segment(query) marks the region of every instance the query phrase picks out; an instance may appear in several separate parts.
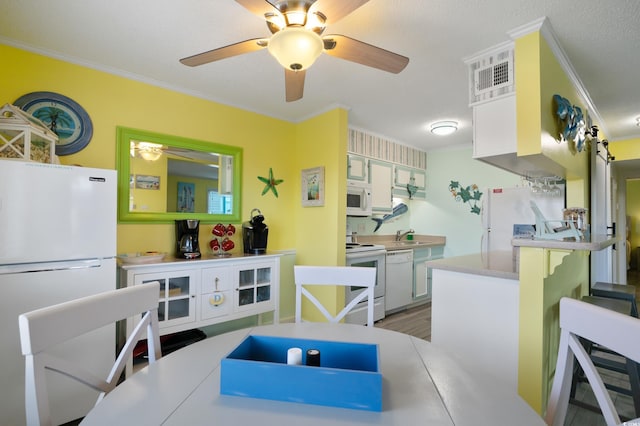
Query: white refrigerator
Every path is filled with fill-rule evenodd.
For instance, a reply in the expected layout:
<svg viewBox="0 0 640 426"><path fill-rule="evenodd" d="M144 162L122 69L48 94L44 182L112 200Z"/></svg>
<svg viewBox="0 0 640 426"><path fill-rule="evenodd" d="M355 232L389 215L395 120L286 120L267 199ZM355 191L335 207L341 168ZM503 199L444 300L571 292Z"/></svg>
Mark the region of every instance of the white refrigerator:
<svg viewBox="0 0 640 426"><path fill-rule="evenodd" d="M496 188L490 188L486 190L482 198L481 212L483 231L481 246L482 253L493 251L512 251L511 241L514 237L514 224L535 225L535 215L531 207L531 201L535 202L544 216L548 220L562 219L565 202L565 192L564 185L558 185L560 192L556 195L551 195L547 193L533 193L529 187Z"/></svg>
<svg viewBox="0 0 640 426"><path fill-rule="evenodd" d="M0 161L0 340L0 425L25 425L24 390L24 358L21 352L17 317L23 312L116 288L116 171L5 160ZM107 326L71 343L60 351L69 359L105 376L115 359L115 326ZM70 379L51 373L50 388L50 403L54 424L64 423L85 415L95 403L97 394Z"/></svg>

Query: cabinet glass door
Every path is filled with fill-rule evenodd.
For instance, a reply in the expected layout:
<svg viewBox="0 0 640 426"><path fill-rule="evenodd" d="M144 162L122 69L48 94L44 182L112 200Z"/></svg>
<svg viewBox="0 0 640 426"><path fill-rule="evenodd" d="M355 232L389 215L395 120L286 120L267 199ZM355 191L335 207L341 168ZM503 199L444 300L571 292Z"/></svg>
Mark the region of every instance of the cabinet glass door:
<svg viewBox="0 0 640 426"><path fill-rule="evenodd" d="M154 282L160 282L158 313L160 328L163 328L195 321L195 295L194 290L195 282L191 272L183 272L159 273L158 274L143 274L136 276L136 285Z"/></svg>
<svg viewBox="0 0 640 426"><path fill-rule="evenodd" d="M254 308L256 304L259 304L272 301L271 289L272 285L272 266L260 267L242 268L237 271L238 282L237 291L237 301L236 306L238 309L249 308Z"/></svg>

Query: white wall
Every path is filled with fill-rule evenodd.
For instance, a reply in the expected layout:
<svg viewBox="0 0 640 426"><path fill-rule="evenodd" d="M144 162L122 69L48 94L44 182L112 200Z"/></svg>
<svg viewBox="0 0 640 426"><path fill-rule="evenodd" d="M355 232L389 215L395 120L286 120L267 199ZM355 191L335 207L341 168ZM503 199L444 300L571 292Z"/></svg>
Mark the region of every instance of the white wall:
<svg viewBox="0 0 640 426"><path fill-rule="evenodd" d="M489 187L511 187L521 184L520 177L472 158L472 147L466 148L428 152L427 157L427 202L412 201L409 205L410 220L409 224L418 234L441 235L446 237L445 257L457 256L476 253L480 252L480 242L482 230L480 215L470 213L471 205L454 199L449 190L450 181L457 181L464 187L474 184L478 185L483 194Z"/></svg>

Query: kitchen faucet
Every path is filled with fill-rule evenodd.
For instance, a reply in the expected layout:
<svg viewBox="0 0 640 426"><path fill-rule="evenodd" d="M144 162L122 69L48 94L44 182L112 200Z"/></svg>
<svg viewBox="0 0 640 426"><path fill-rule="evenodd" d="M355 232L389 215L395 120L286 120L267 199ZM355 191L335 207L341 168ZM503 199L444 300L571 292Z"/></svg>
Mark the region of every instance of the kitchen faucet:
<svg viewBox="0 0 640 426"><path fill-rule="evenodd" d="M396 234L395 241L401 241L401 239L409 234L413 234L415 231L412 229L411 229L406 232L402 233L401 232L399 229Z"/></svg>

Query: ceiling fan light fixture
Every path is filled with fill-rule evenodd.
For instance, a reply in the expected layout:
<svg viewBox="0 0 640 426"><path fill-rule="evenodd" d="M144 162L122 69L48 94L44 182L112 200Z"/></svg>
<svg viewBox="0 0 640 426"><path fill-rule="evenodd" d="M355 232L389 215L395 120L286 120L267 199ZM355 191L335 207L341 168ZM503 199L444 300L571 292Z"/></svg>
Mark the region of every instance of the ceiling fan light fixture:
<svg viewBox="0 0 640 426"><path fill-rule="evenodd" d="M442 121L434 123L430 126L430 130L433 134L441 136L448 135L454 133L458 128L458 123L455 121Z"/></svg>
<svg viewBox="0 0 640 426"><path fill-rule="evenodd" d="M268 27L272 34L277 32L286 27L286 23L283 15L275 13L265 13L265 19Z"/></svg>
<svg viewBox="0 0 640 426"><path fill-rule="evenodd" d="M287 26L305 26L307 19L307 13L302 10L298 11L289 11L284 13L284 16Z"/></svg>
<svg viewBox="0 0 640 426"><path fill-rule="evenodd" d="M149 142L139 142L136 147L138 151L139 156L143 159L147 161L156 161L161 157L162 153L162 145Z"/></svg>
<svg viewBox="0 0 640 426"><path fill-rule="evenodd" d="M308 14L307 17L307 21L305 25L305 28L314 32L320 35L324 32L326 25L326 16L321 13L316 11Z"/></svg>
<svg viewBox="0 0 640 426"><path fill-rule="evenodd" d="M268 48L269 52L284 68L299 71L309 68L322 53L324 46L322 39L317 33L300 27L287 27L282 30L274 34L269 41Z"/></svg>

